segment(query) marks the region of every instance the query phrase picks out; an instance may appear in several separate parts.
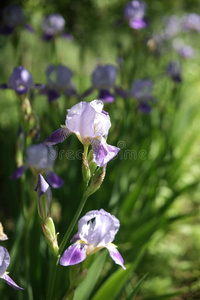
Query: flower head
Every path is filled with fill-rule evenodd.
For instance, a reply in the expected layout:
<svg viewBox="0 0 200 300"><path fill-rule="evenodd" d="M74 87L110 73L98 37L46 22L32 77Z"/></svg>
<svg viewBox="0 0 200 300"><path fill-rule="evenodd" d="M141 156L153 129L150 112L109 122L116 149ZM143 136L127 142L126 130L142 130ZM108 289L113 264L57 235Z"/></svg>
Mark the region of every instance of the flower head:
<svg viewBox="0 0 200 300"><path fill-rule="evenodd" d="M29 146L26 150L26 157L23 165L17 169L11 177L11 179L16 179L22 176L26 169L29 168L33 171L34 174L45 173L47 178L47 180L51 185L54 188L59 188L64 185L63 184L63 180L59 177L53 172L53 167L56 157L56 151L50 146L46 146L42 144L37 144Z"/></svg>
<svg viewBox="0 0 200 300"><path fill-rule="evenodd" d="M183 18L183 27L185 31L195 31L200 32L200 15L195 13L189 13L191 14L186 14Z"/></svg>
<svg viewBox="0 0 200 300"><path fill-rule="evenodd" d="M57 13L53 13L55 14L51 14L45 17L44 18L42 22L42 28L44 35L43 34L43 39L47 41L52 39L52 38L61 34L65 36L66 37L71 38L71 37L68 33L64 33L65 24L65 20L62 15L61 15Z"/></svg>
<svg viewBox="0 0 200 300"><path fill-rule="evenodd" d="M93 159L96 164L101 167L103 166L110 160L118 154L119 148L107 144L106 140L111 124L109 115L103 109L103 102L99 100L95 100L89 103L84 101L80 102L72 107L72 108L67 110L67 114L65 124L61 126L61 128L52 133L53 134L42 143L49 145L54 145L63 142L70 134L75 133L78 138L83 145L87 146L91 143L93 150Z"/></svg>
<svg viewBox="0 0 200 300"><path fill-rule="evenodd" d="M68 96L76 93L72 83L71 80L73 73L69 68L61 64L56 66L50 65L46 68L47 84L45 88L39 93L43 94L47 94L49 103L57 99L60 95L60 93L63 93Z"/></svg>
<svg viewBox="0 0 200 300"><path fill-rule="evenodd" d="M89 212L83 217L79 220L78 225L78 232L73 239L74 243L66 249L60 260L60 265L67 266L77 264L83 261L87 256L87 255L91 255L103 248L107 248L111 257L114 261L125 269L122 256L118 251L113 243L115 236L118 231L120 226L120 222L116 217L105 211L103 209L99 210L94 210Z"/></svg>
<svg viewBox="0 0 200 300"><path fill-rule="evenodd" d="M5 7L2 12L3 26L0 31L0 34L9 35L13 33L18 26L24 26L28 31L32 32L34 31L33 29L30 25L26 24L25 23L25 17L23 11L21 7L15 4L12 4Z"/></svg>
<svg viewBox="0 0 200 300"><path fill-rule="evenodd" d="M28 70L21 66L20 66L13 68L13 72L9 79L9 87L14 90L15 90L16 93L21 94L26 94L32 87L33 89L33 79L31 74Z"/></svg>
<svg viewBox="0 0 200 300"><path fill-rule="evenodd" d="M19 287L10 277L6 271L10 263L10 256L6 248L0 246L0 278L2 279L9 285L13 288L17 290L23 290L23 288Z"/></svg>
<svg viewBox="0 0 200 300"><path fill-rule="evenodd" d="M137 79L132 83L130 94L139 101L139 104L138 109L144 112L145 113L149 113L151 109L150 105L149 104L150 101L155 101L155 99L152 95L153 83L151 80L147 79Z"/></svg>
<svg viewBox="0 0 200 300"><path fill-rule="evenodd" d="M124 9L124 10L123 14L125 19L129 21L129 26L134 29L139 30L145 27L146 27L146 23L143 19L146 11L146 3L142 1L137 0L133 0L133 1L128 2Z"/></svg>

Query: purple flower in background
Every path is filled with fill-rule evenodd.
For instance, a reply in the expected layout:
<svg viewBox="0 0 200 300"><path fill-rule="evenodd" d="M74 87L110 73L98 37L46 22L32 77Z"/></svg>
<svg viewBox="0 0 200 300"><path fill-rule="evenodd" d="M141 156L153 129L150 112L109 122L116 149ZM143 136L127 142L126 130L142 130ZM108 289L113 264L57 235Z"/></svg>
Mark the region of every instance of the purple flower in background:
<svg viewBox="0 0 200 300"><path fill-rule="evenodd" d="M171 61L168 65L166 69L166 72L169 77L174 81L180 83L182 80L181 72L181 68L179 62L177 61Z"/></svg>
<svg viewBox="0 0 200 300"><path fill-rule="evenodd" d="M182 17L175 15L171 15L171 16L163 18L164 28L161 35L163 40L168 40L180 33L182 30Z"/></svg>
<svg viewBox="0 0 200 300"><path fill-rule="evenodd" d="M110 64L108 64L104 66L100 65L97 66L92 74L92 87L85 92L85 93L81 96L84 97L92 93L95 88L99 91L98 99L99 99L105 102L113 102L114 100L114 95L109 91L114 88L115 94L116 94L125 98L128 94L120 87L115 85L117 74L117 68Z"/></svg>
<svg viewBox="0 0 200 300"><path fill-rule="evenodd" d="M29 31L32 32L34 31L32 27L28 24L25 23L25 17L21 7L15 4L12 4L4 8L2 12L3 26L0 30L0 34L9 35L13 33L15 29L19 26L22 26Z"/></svg>
<svg viewBox="0 0 200 300"><path fill-rule="evenodd" d="M111 125L110 118L107 112L103 111L103 102L99 100L93 100L92 102L88 103L84 101L80 102L72 107L72 108L67 110L67 114L66 118L65 125L63 125L49 136L43 143L47 145L54 145L63 142L70 134L75 133L78 138L83 145L87 146L91 144L93 151L93 159L96 164L101 167L103 166L114 157L118 154L119 148L110 145L106 143L106 139Z"/></svg>
<svg viewBox="0 0 200 300"><path fill-rule="evenodd" d="M136 79L133 83L130 92L130 94L139 101L139 104L138 109L145 113L149 113L151 109L151 107L148 103L156 100L155 97L152 96L153 82L149 79Z"/></svg>
<svg viewBox="0 0 200 300"><path fill-rule="evenodd" d="M146 27L147 25L145 21L144 22L144 17L146 10L146 3L142 1L136 0L135 0L128 2L124 9L123 15L125 19L129 21L129 26L134 29L139 30Z"/></svg>
<svg viewBox="0 0 200 300"><path fill-rule="evenodd" d="M3 280L10 286L14 289L17 290L23 290L23 288L19 287L10 277L6 271L10 263L10 256L6 248L0 246L0 278Z"/></svg>
<svg viewBox="0 0 200 300"><path fill-rule="evenodd" d="M56 65L58 66L49 65L46 70L47 81L47 85L42 89L40 93L43 94L47 94L49 103L59 98L60 94L62 93L69 97L69 96L73 95L77 95L74 87L71 81L72 75L73 77L73 72L67 67L63 65Z"/></svg>
<svg viewBox="0 0 200 300"><path fill-rule="evenodd" d="M60 14L56 13L55 14L51 14L45 17L44 18L42 22L42 29L44 34L43 35L43 40L44 40L48 41L53 39L55 37L60 35L67 39L71 39L72 37L69 33L65 32L64 33L65 25L65 19Z"/></svg>
<svg viewBox="0 0 200 300"><path fill-rule="evenodd" d="M120 223L118 219L113 215L101 209L102 210L94 210L89 212L83 217L79 220L78 225L78 232L71 241L75 242L67 248L60 259L60 264L64 266L68 266L73 265L80 263L85 260L87 256L95 253L103 248L107 248L110 256L116 264L120 265L124 270L125 268L123 259L121 255L114 244L112 243L120 227Z"/></svg>
<svg viewBox="0 0 200 300"><path fill-rule="evenodd" d="M9 79L9 83L8 85L6 84L5 83L0 85L0 89L12 89L18 94L27 94L29 90L33 89L34 88L39 88L42 86L40 85L34 85L32 76L30 72L28 70L21 66L20 66L13 68L13 72L11 75Z"/></svg>
<svg viewBox="0 0 200 300"><path fill-rule="evenodd" d="M188 45L185 44L184 40L180 38L176 38L175 40L174 38L173 45L172 43L174 49L176 50L178 54L185 58L194 57L195 55L195 51L192 46Z"/></svg>
<svg viewBox="0 0 200 300"><path fill-rule="evenodd" d="M64 183L62 179L56 174L53 172L53 168L56 157L56 150L51 146L46 146L42 144L36 144L29 146L26 150L26 156L24 164L16 169L16 171L11 175L11 179L16 179L21 177L26 170L26 169L30 168L34 174L38 175L40 173L45 173L46 175L47 180L52 187L54 188L58 188L62 187Z"/></svg>
<svg viewBox="0 0 200 300"><path fill-rule="evenodd" d="M200 32L200 15L195 13L191 13L186 15L183 17L183 29L186 31L195 31Z"/></svg>

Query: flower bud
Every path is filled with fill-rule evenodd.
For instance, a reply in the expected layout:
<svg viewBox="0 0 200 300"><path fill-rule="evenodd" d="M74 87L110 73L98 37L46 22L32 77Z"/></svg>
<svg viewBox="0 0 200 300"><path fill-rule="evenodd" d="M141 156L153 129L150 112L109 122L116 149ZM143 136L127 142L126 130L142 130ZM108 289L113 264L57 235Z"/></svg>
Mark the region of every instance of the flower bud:
<svg viewBox="0 0 200 300"><path fill-rule="evenodd" d="M59 248L57 242L57 238L58 232L56 235L55 227L54 223L51 217L47 217L42 223L42 229L48 244L55 255L57 256Z"/></svg>
<svg viewBox="0 0 200 300"><path fill-rule="evenodd" d="M104 179L106 171L106 165L102 166L104 167L99 167L93 175L91 181L91 182L86 191L85 192L86 196L88 197L97 191L100 187Z"/></svg>
<svg viewBox="0 0 200 300"><path fill-rule="evenodd" d="M90 179L91 175L89 165L88 160L84 153L83 152L82 163L82 174L84 182L88 183Z"/></svg>
<svg viewBox="0 0 200 300"><path fill-rule="evenodd" d="M38 213L42 220L45 220L48 216L50 212L50 207L52 199L51 188L50 190L49 184L45 181L44 177L40 174L39 173L38 183L36 188L38 200Z"/></svg>

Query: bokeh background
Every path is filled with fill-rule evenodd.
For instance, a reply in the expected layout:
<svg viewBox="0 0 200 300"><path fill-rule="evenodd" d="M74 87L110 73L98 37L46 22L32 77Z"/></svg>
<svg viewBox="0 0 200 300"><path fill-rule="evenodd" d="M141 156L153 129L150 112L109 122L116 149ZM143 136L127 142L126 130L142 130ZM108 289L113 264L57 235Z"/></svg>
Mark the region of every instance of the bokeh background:
<svg viewBox="0 0 200 300"><path fill-rule="evenodd" d="M112 124L108 139L109 143L117 146L121 149L117 157L108 164L105 179L100 189L87 202L83 213L93 209L103 208L119 218L121 225L115 241L127 265L131 266L125 276L109 258L102 258L101 273L88 294L86 285L82 298L76 295L76 299L107 299L121 299L153 300L162 299L185 300L200 299L200 246L199 189L200 169L199 165L200 137L199 133L200 119L200 29L180 30L176 33L177 24L168 28L169 38L165 40L160 39L161 34L167 28L166 19L173 15L181 18L191 13L200 14L200 2L192 0L158 1L146 1L147 6L146 15L147 27L140 30L130 28L128 22L123 20L123 10L128 1L110 0L68 0L47 1L33 0L31 1L0 1L1 12L8 4L17 4L22 7L28 24L33 27L35 32L31 33L23 28L17 28L16 33L9 36L0 35L0 83L8 82L14 67L21 65L31 72L35 83L47 84L45 71L49 64L63 64L73 71L73 83L79 96L66 97L62 95L54 102L48 104L47 97L34 90L30 95L31 105L39 119L40 133L37 140L32 139L32 143L40 143L65 122L66 110L81 100L90 101L98 97L98 90L82 98L81 96L91 85L91 75L97 65L112 64L118 69L117 84L129 93L133 81L140 78L152 80L155 101L151 103L151 111L147 114L138 110L138 101L131 94L126 97L116 96L114 103L105 103L105 110L109 112ZM0 90L0 196L1 200L0 219L9 238L3 245L9 250L11 257L11 264L8 271L12 274L12 278L25 288L25 292L16 292L0 281L0 292L4 299L45 299L51 255L44 240L37 211L33 210L30 214L30 222L24 221L22 214L22 204L24 200L30 210L36 200L35 179L30 170L26 174L24 179L13 181L9 178L17 166L17 149L21 119L18 96L11 90ZM81 160L74 156L83 147L74 135L66 141L55 147L58 155L55 165L55 170L66 184L60 189L52 189L53 199L51 211L61 241L82 196ZM59 37L49 42L42 40L42 29L41 25L43 17L52 13L60 13L66 20L65 30L73 36L72 41ZM176 61L181 65L180 75L182 80L178 83L167 73L166 68L171 61ZM68 273L62 269L59 273L60 278L55 287L56 299L62 299L63 291L63 282L68 282ZM181 40L183 44L192 47L191 55L185 56L180 54L174 45ZM118 284L117 275L123 282L113 295L113 284ZM97 254L88 261L89 268L95 261ZM69 160L66 156L70 148L74 151ZM133 295L132 290L138 286L137 295ZM104 284L110 280L109 288ZM30 258L26 262L27 252Z"/></svg>

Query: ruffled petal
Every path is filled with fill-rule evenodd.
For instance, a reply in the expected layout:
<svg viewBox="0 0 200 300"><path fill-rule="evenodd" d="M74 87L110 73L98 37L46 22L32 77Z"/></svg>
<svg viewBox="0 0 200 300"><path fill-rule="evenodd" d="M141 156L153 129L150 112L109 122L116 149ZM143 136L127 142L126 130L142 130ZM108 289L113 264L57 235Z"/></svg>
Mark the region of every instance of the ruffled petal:
<svg viewBox="0 0 200 300"><path fill-rule="evenodd" d="M10 179L14 180L20 178L23 174L25 172L26 168L23 164L22 166L18 167L15 171L10 177Z"/></svg>
<svg viewBox="0 0 200 300"><path fill-rule="evenodd" d="M64 266L74 265L79 263L83 261L86 257L86 250L87 246L78 242L73 244L66 249L60 260L60 264Z"/></svg>
<svg viewBox="0 0 200 300"><path fill-rule="evenodd" d="M113 100L115 100L113 95L108 91L110 90L101 89L103 90L100 90L98 98L103 101L105 102L109 102L110 103L115 101Z"/></svg>
<svg viewBox="0 0 200 300"><path fill-rule="evenodd" d="M120 149L114 146L107 144L104 138L100 139L90 139L91 144L93 149L93 159L96 164L101 167L103 166L113 158L116 156Z"/></svg>
<svg viewBox="0 0 200 300"><path fill-rule="evenodd" d="M114 244L109 244L105 247L108 249L110 257L113 259L115 263L121 266L124 270L126 269L124 265L124 261L121 255Z"/></svg>
<svg viewBox="0 0 200 300"><path fill-rule="evenodd" d="M47 180L52 187L56 189L59 188L60 188L64 185L64 181L55 173L52 170L50 173L49 171L46 175Z"/></svg>
<svg viewBox="0 0 200 300"><path fill-rule="evenodd" d="M54 145L58 143L62 143L71 133L72 132L65 127L61 127L63 128L58 129L55 131L44 141L43 142L44 145Z"/></svg>
<svg viewBox="0 0 200 300"><path fill-rule="evenodd" d="M9 253L6 248L5 248L2 246L0 246L0 277L5 273L10 263L10 257Z"/></svg>
<svg viewBox="0 0 200 300"><path fill-rule="evenodd" d="M11 277L6 274L4 274L1 276L1 280L2 279L10 286L14 289L17 290L23 290L25 289L20 287L10 278Z"/></svg>

